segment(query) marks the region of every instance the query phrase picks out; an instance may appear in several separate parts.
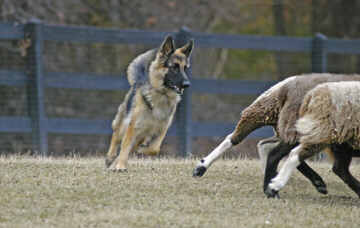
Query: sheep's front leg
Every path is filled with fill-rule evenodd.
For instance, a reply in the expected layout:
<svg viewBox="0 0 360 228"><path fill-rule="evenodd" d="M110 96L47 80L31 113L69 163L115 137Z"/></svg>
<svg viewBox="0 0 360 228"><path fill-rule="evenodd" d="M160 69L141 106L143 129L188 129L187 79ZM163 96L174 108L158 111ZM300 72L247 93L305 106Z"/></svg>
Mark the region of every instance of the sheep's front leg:
<svg viewBox="0 0 360 228"><path fill-rule="evenodd" d="M257 145L258 153L260 159L261 167L264 175L265 174L266 174L268 159L269 155L274 154L273 151L280 145L281 141L278 137L274 136L273 137L267 138L259 141ZM274 177L276 175L275 173Z"/></svg>
<svg viewBox="0 0 360 228"><path fill-rule="evenodd" d="M270 151L269 152L266 162L265 167L263 188L264 192L265 192L272 178L274 178L278 173L277 174L277 169L278 165L282 158L289 154L289 153L292 148L290 146L289 148L287 144L280 143Z"/></svg>
<svg viewBox="0 0 360 228"><path fill-rule="evenodd" d="M271 183L270 183L265 191L265 194L269 197L274 197L278 196L278 191L285 186L295 168L299 166L304 160L314 155L319 152L326 147L326 145L320 144L312 145L308 145L305 147L304 145L300 144L292 150L291 151L289 156L281 168L277 176L271 180Z"/></svg>
<svg viewBox="0 0 360 228"><path fill-rule="evenodd" d="M262 140L258 143L258 147L259 155L265 168L264 175L264 179L263 190L266 190L271 179L277 175L277 168L279 163L282 158L289 154L291 150L296 146L294 145L290 145L282 142L280 138L274 137ZM308 178L315 187L319 193L327 194L327 188L325 183L321 177L310 167L305 162L301 162L297 169L307 178Z"/></svg>
<svg viewBox="0 0 360 228"><path fill-rule="evenodd" d="M254 130L265 125L261 120L263 116L262 110L259 114L257 109L252 108L248 108L243 110L241 114L240 120L238 122L234 131L226 137L224 141L219 144L209 155L204 158L199 162L194 170L193 175L195 177L201 177L205 173L209 166L225 152L235 145L239 144L240 142Z"/></svg>
<svg viewBox="0 0 360 228"><path fill-rule="evenodd" d="M268 186L265 191L265 194L269 197L273 198L274 197L278 197L278 191L285 186L285 185L288 181L293 171L300 163L299 154L302 150L302 145L299 145L291 151L289 156L281 168L279 173L277 174L275 178L272 179L270 184Z"/></svg>
<svg viewBox="0 0 360 228"><path fill-rule="evenodd" d="M231 138L232 134L229 134L210 154L204 158L200 160L193 172L193 176L195 177L199 177L203 176L209 166L225 152L230 149L233 145L231 141Z"/></svg>

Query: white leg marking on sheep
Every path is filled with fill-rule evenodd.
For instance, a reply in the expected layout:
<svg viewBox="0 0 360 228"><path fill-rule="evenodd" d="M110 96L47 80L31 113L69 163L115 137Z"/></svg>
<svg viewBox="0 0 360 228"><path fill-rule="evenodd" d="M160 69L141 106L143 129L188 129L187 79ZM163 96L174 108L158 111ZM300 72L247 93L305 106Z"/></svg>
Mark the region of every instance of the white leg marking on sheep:
<svg viewBox="0 0 360 228"><path fill-rule="evenodd" d="M274 142L266 141L269 139L264 139L266 140L261 140L257 145L258 152L260 160L261 166L261 168L264 175L265 173L267 162L268 156L270 152L271 151L277 146L279 145L279 141Z"/></svg>
<svg viewBox="0 0 360 228"><path fill-rule="evenodd" d="M230 134L211 152L209 155L202 159L198 165L199 166L203 166L207 168L217 159L225 152L233 146L233 145L231 142L231 138L232 134Z"/></svg>
<svg viewBox="0 0 360 228"><path fill-rule="evenodd" d="M267 162L267 158L269 153L269 150L265 150L265 148L260 145L258 145L258 152L260 160L261 166L261 168L264 175L265 173L266 166Z"/></svg>
<svg viewBox="0 0 360 228"><path fill-rule="evenodd" d="M271 180L271 182L269 185L270 188L274 190L278 191L285 186L295 168L300 164L299 157L299 153L302 149L302 148L301 144L291 151L289 156L281 168L277 176Z"/></svg>

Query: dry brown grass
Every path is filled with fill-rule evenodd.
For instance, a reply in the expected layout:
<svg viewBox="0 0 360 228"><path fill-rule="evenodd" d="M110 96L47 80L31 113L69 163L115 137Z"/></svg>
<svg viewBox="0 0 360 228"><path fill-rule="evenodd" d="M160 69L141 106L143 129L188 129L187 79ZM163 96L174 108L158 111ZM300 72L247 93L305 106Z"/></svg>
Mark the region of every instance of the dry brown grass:
<svg viewBox="0 0 360 228"><path fill-rule="evenodd" d="M311 164L323 177L328 185L329 195L323 196L316 192L309 182L296 173L281 193L282 200L267 199L262 192L262 177L258 160L222 160L214 164L203 178L195 179L191 177L192 170L196 164L196 160L141 160L131 159L129 173L114 173L106 171L102 159L39 159L15 157L13 158L0 158L0 227L170 227L357 227L360 223L360 201L330 170L330 165L326 163L315 163ZM352 170L356 176L360 176L360 165L353 165Z"/></svg>

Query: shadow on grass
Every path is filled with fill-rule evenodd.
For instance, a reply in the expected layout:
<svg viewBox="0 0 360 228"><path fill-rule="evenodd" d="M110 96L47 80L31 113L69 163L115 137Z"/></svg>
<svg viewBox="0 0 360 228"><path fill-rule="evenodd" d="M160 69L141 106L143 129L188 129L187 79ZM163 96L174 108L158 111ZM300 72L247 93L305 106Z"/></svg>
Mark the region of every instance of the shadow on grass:
<svg viewBox="0 0 360 228"><path fill-rule="evenodd" d="M297 197L301 198L302 202L305 204L313 205L314 204L331 207L332 206L338 206L340 205L348 207L353 207L360 208L360 205L359 198L353 196L345 195L340 195L330 194L322 196L321 195L315 196L310 195L306 194L298 194Z"/></svg>
<svg viewBox="0 0 360 228"><path fill-rule="evenodd" d="M332 181L327 183L327 187L329 192L327 195L323 195L316 192L313 194L308 192L308 191L296 194L295 198L298 198L306 204L315 204L325 206L338 206L340 205L348 207L355 207L360 208L360 199L356 195L346 184L340 180L338 181ZM303 186L309 184L302 180L299 182L303 182L301 185Z"/></svg>

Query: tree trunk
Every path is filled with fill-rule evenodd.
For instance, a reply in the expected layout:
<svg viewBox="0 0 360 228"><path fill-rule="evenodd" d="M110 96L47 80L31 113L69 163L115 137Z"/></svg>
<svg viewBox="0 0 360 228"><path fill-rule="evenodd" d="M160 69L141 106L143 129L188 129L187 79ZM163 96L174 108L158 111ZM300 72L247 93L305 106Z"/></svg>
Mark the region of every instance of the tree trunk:
<svg viewBox="0 0 360 228"><path fill-rule="evenodd" d="M284 7L283 0L273 0L273 14L275 29L275 34L279 36L285 36L286 34L285 22L284 11ZM278 75L277 80L281 80L288 76L287 74L286 76L287 70L286 71L287 58L286 53L279 52L275 52L275 56L277 67Z"/></svg>

